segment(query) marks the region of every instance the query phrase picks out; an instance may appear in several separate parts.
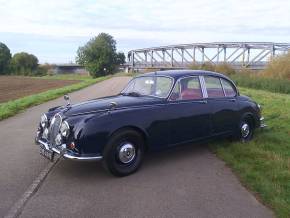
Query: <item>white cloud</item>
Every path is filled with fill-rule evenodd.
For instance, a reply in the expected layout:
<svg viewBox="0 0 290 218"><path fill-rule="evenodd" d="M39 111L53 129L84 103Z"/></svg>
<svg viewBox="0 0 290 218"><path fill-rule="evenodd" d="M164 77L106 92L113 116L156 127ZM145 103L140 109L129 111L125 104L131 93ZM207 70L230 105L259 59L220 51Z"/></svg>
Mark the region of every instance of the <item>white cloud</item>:
<svg viewBox="0 0 290 218"><path fill-rule="evenodd" d="M0 0L0 41L2 33L31 34L61 38L70 37L92 37L101 32L107 32L114 36L117 40L122 42L131 40L152 41L152 46L159 44L189 43L191 42L214 41L289 41L290 27L290 0L258 0L254 1L248 0L241 1L235 0L205 0L201 1L189 0L158 0L147 0L143 1L127 0L110 1L106 0L52 0L48 1L30 0ZM121 48L127 50L134 47ZM139 47L144 47L141 43Z"/></svg>

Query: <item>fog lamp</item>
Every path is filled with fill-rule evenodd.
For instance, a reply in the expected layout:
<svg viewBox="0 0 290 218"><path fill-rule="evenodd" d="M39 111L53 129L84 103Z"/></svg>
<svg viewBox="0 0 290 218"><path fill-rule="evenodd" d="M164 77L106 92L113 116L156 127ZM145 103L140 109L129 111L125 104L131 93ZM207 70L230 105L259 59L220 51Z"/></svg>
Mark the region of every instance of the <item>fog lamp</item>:
<svg viewBox="0 0 290 218"><path fill-rule="evenodd" d="M55 139L55 142L57 146L61 145L62 143L62 136L59 134L58 134Z"/></svg>

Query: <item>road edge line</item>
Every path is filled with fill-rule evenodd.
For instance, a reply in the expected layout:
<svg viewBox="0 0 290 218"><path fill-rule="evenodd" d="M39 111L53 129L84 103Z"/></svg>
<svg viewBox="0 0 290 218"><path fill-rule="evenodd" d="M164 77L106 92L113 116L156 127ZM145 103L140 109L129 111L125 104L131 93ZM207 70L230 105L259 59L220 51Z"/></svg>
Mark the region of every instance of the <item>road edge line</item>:
<svg viewBox="0 0 290 218"><path fill-rule="evenodd" d="M29 199L35 194L42 184L49 173L56 164L60 159L60 156L59 156L54 160L56 161L51 162L45 167L28 188L21 197L21 198L17 200L4 217L5 218L15 218L19 216L21 214L22 210L25 206Z"/></svg>

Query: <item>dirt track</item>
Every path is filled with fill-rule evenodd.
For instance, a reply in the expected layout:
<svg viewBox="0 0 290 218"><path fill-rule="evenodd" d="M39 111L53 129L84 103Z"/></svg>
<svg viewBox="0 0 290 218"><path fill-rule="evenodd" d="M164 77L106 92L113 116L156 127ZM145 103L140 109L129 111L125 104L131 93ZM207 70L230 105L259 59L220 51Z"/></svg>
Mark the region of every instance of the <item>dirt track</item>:
<svg viewBox="0 0 290 218"><path fill-rule="evenodd" d="M58 88L76 83L80 82L79 81L73 80L58 80L42 79L38 79L29 77L15 76L0 76L0 103L6 102L10 100L14 100L18 98L45 91L56 88Z"/></svg>

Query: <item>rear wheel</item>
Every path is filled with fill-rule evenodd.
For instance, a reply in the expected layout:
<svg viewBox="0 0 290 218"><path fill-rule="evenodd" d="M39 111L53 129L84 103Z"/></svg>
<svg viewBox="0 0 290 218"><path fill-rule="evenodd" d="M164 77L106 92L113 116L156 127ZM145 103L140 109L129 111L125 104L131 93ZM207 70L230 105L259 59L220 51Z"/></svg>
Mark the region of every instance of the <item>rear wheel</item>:
<svg viewBox="0 0 290 218"><path fill-rule="evenodd" d="M137 132L133 130L129 129L120 131L113 135L109 142L106 146L104 150L103 157L103 165L109 172L115 176L126 176L136 172L139 168L141 166L144 154L144 141L142 136Z"/></svg>

